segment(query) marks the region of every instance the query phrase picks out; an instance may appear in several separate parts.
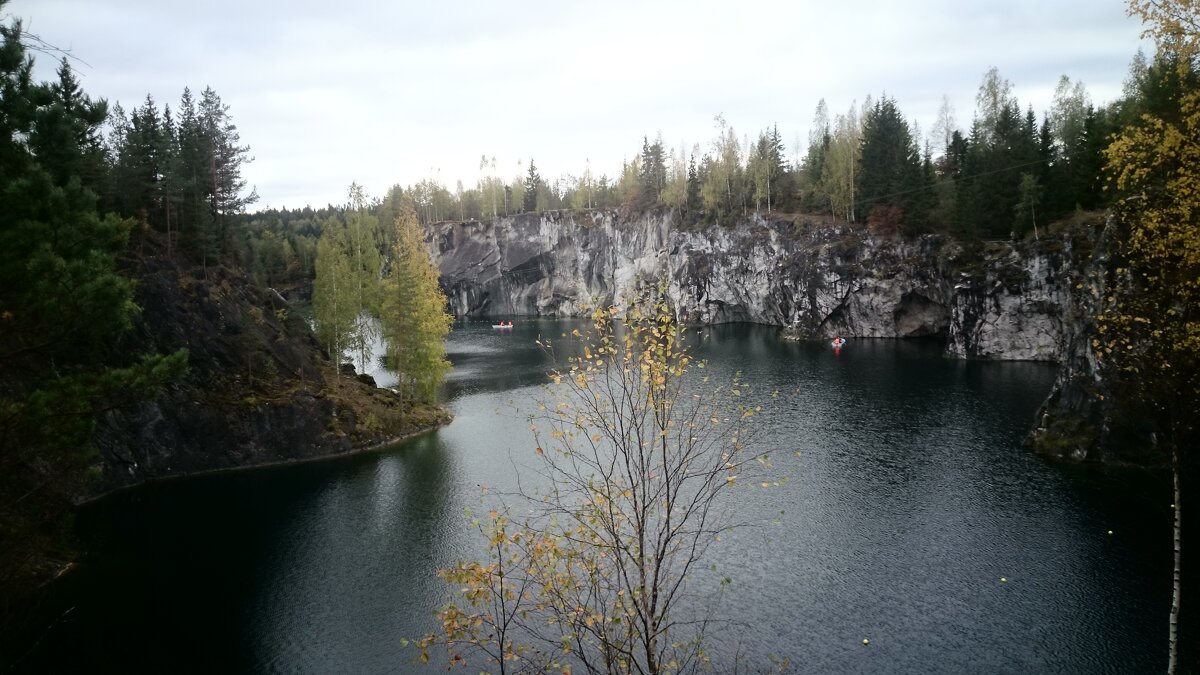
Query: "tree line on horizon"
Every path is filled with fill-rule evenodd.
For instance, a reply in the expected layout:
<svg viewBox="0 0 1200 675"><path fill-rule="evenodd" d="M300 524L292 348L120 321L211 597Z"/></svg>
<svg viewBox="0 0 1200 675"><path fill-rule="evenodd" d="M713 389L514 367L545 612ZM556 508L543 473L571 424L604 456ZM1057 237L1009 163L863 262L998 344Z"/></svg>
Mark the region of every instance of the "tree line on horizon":
<svg viewBox="0 0 1200 675"><path fill-rule="evenodd" d="M1104 151L1113 135L1146 113L1162 110L1198 84L1194 75L1179 75L1170 55L1161 53L1148 60L1140 50L1132 60L1121 97L1102 106L1093 102L1084 84L1062 75L1049 108L1040 115L1019 103L1011 83L993 67L982 77L970 126L961 129L946 98L928 135L905 116L897 100L886 95L851 104L843 113L834 113L823 99L818 105L803 153L798 138L790 153L775 125L752 136L740 136L720 114L715 119L716 134L707 145L668 147L661 135L643 138L640 150L613 175L595 174L589 161L581 172L551 180L542 176L534 159L518 162L513 176L502 177L495 157L480 156L481 178L471 188L458 181L453 190L432 176L407 186L395 185L366 207L388 223L404 197L411 199L420 223L486 220L526 213L562 210L618 209L627 216L670 209L684 226L729 225L754 213L786 218L812 214L864 226L879 235L937 233L968 239L1023 237L1076 211L1106 208L1110 199L1101 177ZM245 217L245 229L238 241L239 254L258 279L274 283L295 283L312 278L316 243L325 222L344 222L347 205L328 205L322 208L268 209Z"/></svg>
<svg viewBox="0 0 1200 675"><path fill-rule="evenodd" d="M540 176L532 159L523 174L505 182L491 170L470 190L459 184L453 194L429 178L406 188L418 205L423 222L478 219L534 211L601 208L637 213L663 208L676 210L685 224L728 225L753 213L828 215L847 222L867 224L881 233L945 233L967 238L1019 235L1075 211L1102 208L1107 202L1100 176L1104 150L1113 134L1146 111L1161 108L1195 83L1169 78L1175 65L1161 54L1150 61L1139 51L1132 61L1121 98L1104 105L1094 104L1084 84L1062 75L1049 108L1040 115L1020 105L1011 82L992 67L982 78L970 127L960 129L948 100L944 98L934 127L928 135L905 116L897 100L886 95L851 104L845 113L833 114L824 99L818 104L803 154L797 139L791 158L776 125L753 136L740 136L722 115L715 118L716 135L706 145L668 147L661 133L654 139L643 138L641 150L614 177L594 175L589 165L582 173L548 181ZM480 168L494 168L494 161L484 159Z"/></svg>

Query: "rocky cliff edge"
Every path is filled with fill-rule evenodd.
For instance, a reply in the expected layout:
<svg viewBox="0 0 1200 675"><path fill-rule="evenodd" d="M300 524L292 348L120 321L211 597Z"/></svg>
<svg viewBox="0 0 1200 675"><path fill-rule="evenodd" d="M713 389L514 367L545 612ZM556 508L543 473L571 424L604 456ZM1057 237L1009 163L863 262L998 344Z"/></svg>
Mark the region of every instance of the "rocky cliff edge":
<svg viewBox="0 0 1200 675"><path fill-rule="evenodd" d="M136 299L143 311L126 347L137 353L170 353L184 347L189 350L189 373L155 398L108 412L99 424L93 440L100 452L99 480L93 482L93 495L152 479L214 470L299 461L344 454L381 445L449 421L446 410L401 402L396 394L345 372L340 375L302 317L278 293L255 286L242 271L222 266L192 267L164 255L150 255L138 261Z"/></svg>

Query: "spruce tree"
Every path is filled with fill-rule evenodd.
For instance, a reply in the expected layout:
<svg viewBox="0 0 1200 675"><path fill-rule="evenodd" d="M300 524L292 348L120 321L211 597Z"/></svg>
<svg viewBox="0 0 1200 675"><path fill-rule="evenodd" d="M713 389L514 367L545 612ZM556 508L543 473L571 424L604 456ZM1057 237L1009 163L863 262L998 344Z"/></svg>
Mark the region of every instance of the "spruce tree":
<svg viewBox="0 0 1200 675"><path fill-rule="evenodd" d="M1017 100L1006 93L999 98L984 94L988 85L995 86L996 75L993 68L980 91L979 101L993 101L998 107L981 111L973 127L963 167L964 178L959 191L959 217L961 232L969 236L1007 237L1014 232L1012 215L1020 197L1021 173L1036 171L1042 157L1040 136L1032 110L1022 116ZM1004 92L1010 86L1004 81Z"/></svg>
<svg viewBox="0 0 1200 675"><path fill-rule="evenodd" d="M29 145L40 164L57 184L64 184L72 177L78 178L85 187L99 195L106 170L103 141L99 128L107 116L107 104L104 100L93 101L81 89L68 60L63 58L57 72L58 80L48 86L49 99L38 116L29 136Z"/></svg>
<svg viewBox="0 0 1200 675"><path fill-rule="evenodd" d="M908 217L919 216L915 198L922 186L922 176L920 155L908 126L894 100L883 96L869 112L863 124L861 153L857 175L858 217L863 218L876 209L889 210L889 230L899 226L900 222L892 222L898 217L904 223Z"/></svg>
<svg viewBox="0 0 1200 675"><path fill-rule="evenodd" d="M190 89L185 87L181 96L178 111L178 124L176 143L176 152L171 165L171 193L178 204L177 229L187 241L187 245L192 252L211 251L216 244L205 239L212 232L209 223L211 216L205 198L207 146Z"/></svg>
<svg viewBox="0 0 1200 675"><path fill-rule="evenodd" d="M531 158L526 179L525 178L523 197L523 210L526 212L533 212L537 210L537 197L542 185L542 180L536 169L533 159Z"/></svg>
<svg viewBox="0 0 1200 675"><path fill-rule="evenodd" d="M153 97L147 96L142 106L133 110L121 135L121 143L114 148L115 153L114 180L118 208L123 215L140 218L152 225L158 225L161 199L162 181L168 165L169 137L162 118Z"/></svg>
<svg viewBox="0 0 1200 675"><path fill-rule="evenodd" d="M700 193L701 181L697 168L695 153L693 152L689 159L687 178L687 189L685 207L686 221L692 223L697 222L701 216L702 206Z"/></svg>
<svg viewBox="0 0 1200 675"><path fill-rule="evenodd" d="M667 172L664 157L664 150L661 140L656 140L655 144L650 144L647 137L644 137L638 176L639 180L638 203L639 208L644 211L652 209L660 204L662 193L666 183Z"/></svg>
<svg viewBox="0 0 1200 675"><path fill-rule="evenodd" d="M809 134L809 145L801 165L798 169L798 186L801 192L800 205L804 210L819 213L826 213L830 211L829 195L823 188L824 165L833 137L831 133L827 104L821 98L814 113L814 118Z"/></svg>
<svg viewBox="0 0 1200 675"><path fill-rule="evenodd" d="M791 207L792 195L792 176L785 158L786 150L776 123L768 135L769 149L769 181L770 185L769 196L769 208L774 209Z"/></svg>

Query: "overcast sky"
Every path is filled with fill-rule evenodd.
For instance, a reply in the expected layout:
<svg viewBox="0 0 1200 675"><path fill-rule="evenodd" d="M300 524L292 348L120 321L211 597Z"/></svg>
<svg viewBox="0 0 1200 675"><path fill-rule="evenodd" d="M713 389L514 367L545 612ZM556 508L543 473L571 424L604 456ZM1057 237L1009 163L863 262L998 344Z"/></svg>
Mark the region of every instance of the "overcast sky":
<svg viewBox="0 0 1200 675"><path fill-rule="evenodd" d="M243 172L261 196L258 208L343 203L347 186L355 180L377 197L393 184L408 184L433 175L453 189L456 178L473 185L481 155L496 156L500 174L512 177L532 155L543 177L582 173L588 159L595 175L619 173L621 162L640 151L642 136L662 133L668 146L708 147L714 135L714 116L721 113L741 137L777 123L791 155L795 138L806 139L813 111L823 97L833 114L885 91L928 132L944 94L950 98L960 127L969 127L981 75L993 65L1013 83L1021 105L1043 112L1062 73L1083 81L1097 104L1118 97L1131 58L1139 46L1140 26L1117 0L919 0L663 1L651 0L508 2L345 0L266 2L251 0L13 0L6 11L25 20L27 29L84 61L75 65L87 93L131 108L149 95L174 107L185 85L198 92L209 85L222 97L255 159ZM42 56L38 73L49 79L56 64Z"/></svg>

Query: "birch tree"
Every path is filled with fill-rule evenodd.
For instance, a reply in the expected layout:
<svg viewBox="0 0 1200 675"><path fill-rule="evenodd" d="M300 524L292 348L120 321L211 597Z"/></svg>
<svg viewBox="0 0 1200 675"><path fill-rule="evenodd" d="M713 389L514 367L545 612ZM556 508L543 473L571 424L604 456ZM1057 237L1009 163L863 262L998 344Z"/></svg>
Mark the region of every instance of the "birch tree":
<svg viewBox="0 0 1200 675"><path fill-rule="evenodd" d="M822 185L824 192L828 194L833 214L852 223L855 219L856 202L855 197L856 171L861 155L861 128L857 106L853 103L847 113L836 116L833 135L825 158Z"/></svg>
<svg viewBox="0 0 1200 675"><path fill-rule="evenodd" d="M313 291L313 312L318 339L328 352L337 368L350 346L358 316L357 307L354 301L356 282L352 273L351 261L340 241L342 224L332 218L326 221L322 237L318 242Z"/></svg>
<svg viewBox="0 0 1200 675"><path fill-rule="evenodd" d="M1118 197L1113 207L1121 229L1117 265L1092 344L1094 354L1125 389L1127 400L1144 403L1170 456L1173 480L1173 591L1168 626L1168 673L1175 674L1195 656L1197 638L1180 639L1183 598L1182 516L1188 496L1187 480L1196 478L1197 419L1200 415L1200 239L1200 92L1193 89L1180 97L1178 121L1150 112L1124 130L1108 148L1106 173ZM1190 76L1200 52L1200 6L1189 0L1132 0L1129 11L1146 22L1146 35L1156 39L1160 52L1173 57L1182 80Z"/></svg>
<svg viewBox="0 0 1200 675"><path fill-rule="evenodd" d="M434 647L444 647L449 664L500 672L676 673L709 669L722 672L705 648L708 632L718 621L706 613L707 604L688 601L721 593L727 582L701 570L708 549L736 524L730 492L750 484L750 477L770 465L766 455L754 449L754 418L761 409L744 403L745 383L737 381L708 390L702 369L682 343L683 331L667 303L649 294L633 300L622 317L615 308L596 309L572 354L551 376L549 397L529 419L533 436L530 453L537 471L551 486L539 494L516 495L520 508L497 507L475 522L490 546L487 560L461 562L439 574L461 591L462 599L440 610L441 629L418 642L423 661Z"/></svg>
<svg viewBox="0 0 1200 675"><path fill-rule="evenodd" d="M378 333L374 316L378 311L378 294L381 259L379 248L379 226L377 218L369 212L367 196L364 189L356 183L352 183L348 191L346 226L338 231L340 235L338 243L343 249L348 262L350 296L346 298L354 313L354 324L346 347L353 352L359 372L365 372L371 356L371 347Z"/></svg>

